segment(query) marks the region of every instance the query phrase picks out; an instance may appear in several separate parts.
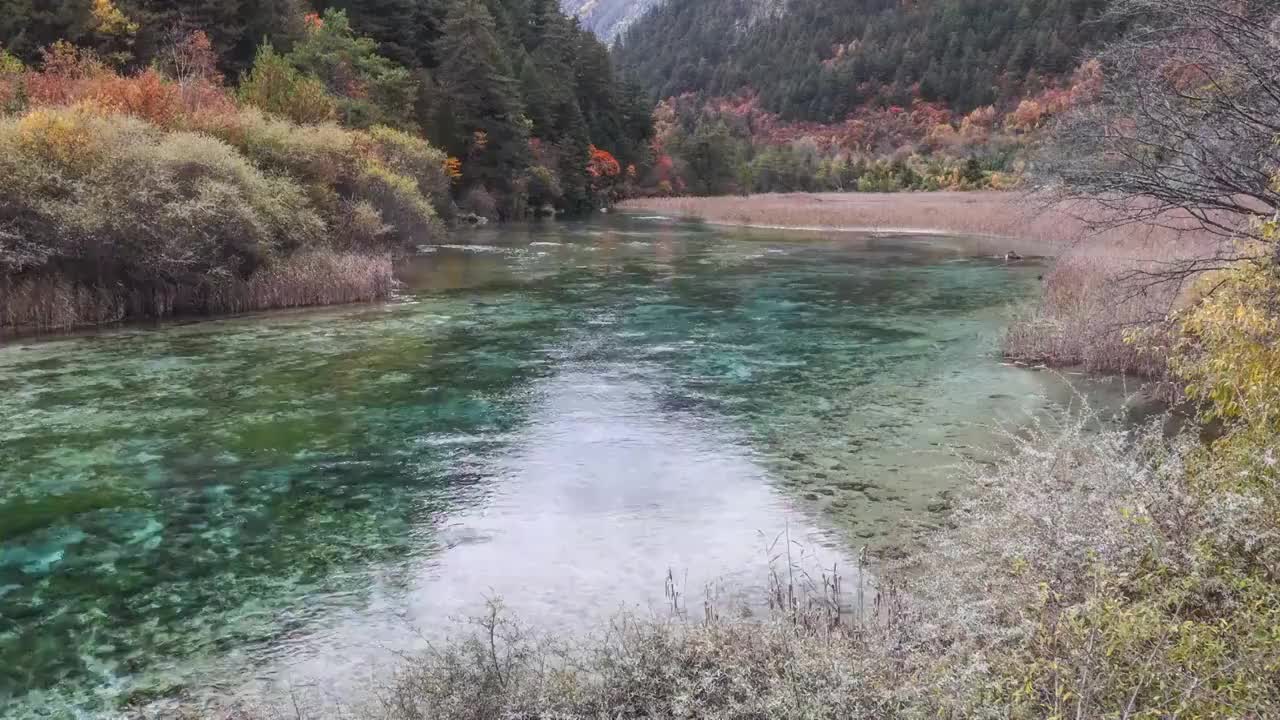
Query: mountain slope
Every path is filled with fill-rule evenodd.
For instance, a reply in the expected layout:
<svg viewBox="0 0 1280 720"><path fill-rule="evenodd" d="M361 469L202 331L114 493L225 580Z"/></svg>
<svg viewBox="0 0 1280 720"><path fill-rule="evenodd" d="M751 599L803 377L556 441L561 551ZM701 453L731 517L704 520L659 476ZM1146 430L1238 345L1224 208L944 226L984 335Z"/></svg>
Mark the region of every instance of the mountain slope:
<svg viewBox="0 0 1280 720"><path fill-rule="evenodd" d="M579 18L585 26L607 43L613 40L657 2L657 0L561 0L561 7L565 13Z"/></svg>
<svg viewBox="0 0 1280 720"><path fill-rule="evenodd" d="M654 6L622 34L616 56L656 99L691 92L724 97L747 91L757 92L764 106L788 119L834 122L866 104L906 105L915 99L940 102L958 111L1008 102L1039 90L1046 79L1067 75L1091 47L1118 31L1114 24L1100 19L1106 0L856 0L687 0Z"/></svg>

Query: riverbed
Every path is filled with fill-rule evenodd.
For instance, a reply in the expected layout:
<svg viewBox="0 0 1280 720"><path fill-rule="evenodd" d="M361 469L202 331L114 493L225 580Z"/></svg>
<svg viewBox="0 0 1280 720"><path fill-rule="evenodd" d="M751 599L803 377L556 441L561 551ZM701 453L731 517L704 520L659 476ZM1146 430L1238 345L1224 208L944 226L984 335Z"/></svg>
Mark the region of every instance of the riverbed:
<svg viewBox="0 0 1280 720"><path fill-rule="evenodd" d="M901 548L940 523L962 459L982 459L996 444L995 426L1015 424L1067 396L1060 378L1001 364L994 350L1012 305L1032 296L1043 268L982 255L962 238L900 234L824 234L723 228L653 216L627 216L467 231L404 262L396 297L389 303L127 327L0 345L0 717L102 717L122 706L174 695L233 695L289 687L347 688L387 661L446 635L495 596L532 627L576 632L624 610L669 613L668 576L694 607L706 593L748 605L761 594L771 556L790 546L797 561L853 574L858 547Z"/></svg>

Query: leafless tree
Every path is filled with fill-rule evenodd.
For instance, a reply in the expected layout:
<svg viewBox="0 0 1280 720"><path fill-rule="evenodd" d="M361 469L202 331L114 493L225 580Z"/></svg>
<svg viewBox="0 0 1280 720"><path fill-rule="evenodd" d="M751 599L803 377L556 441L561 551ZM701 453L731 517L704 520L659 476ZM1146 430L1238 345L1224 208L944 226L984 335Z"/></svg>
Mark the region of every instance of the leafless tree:
<svg viewBox="0 0 1280 720"><path fill-rule="evenodd" d="M1276 252L1276 244L1265 240L1256 220L1280 210L1280 188L1273 178L1280 164L1280 3L1276 0L1115 0L1110 10L1128 23L1130 31L1100 55L1107 76L1096 102L1083 104L1062 116L1042 166L1043 179L1055 197L1099 203L1106 211L1099 223L1112 227L1132 223L1155 224L1250 243L1223 243L1224 250L1168 270L1170 276L1184 278L1200 270L1220 266L1252 254Z"/></svg>

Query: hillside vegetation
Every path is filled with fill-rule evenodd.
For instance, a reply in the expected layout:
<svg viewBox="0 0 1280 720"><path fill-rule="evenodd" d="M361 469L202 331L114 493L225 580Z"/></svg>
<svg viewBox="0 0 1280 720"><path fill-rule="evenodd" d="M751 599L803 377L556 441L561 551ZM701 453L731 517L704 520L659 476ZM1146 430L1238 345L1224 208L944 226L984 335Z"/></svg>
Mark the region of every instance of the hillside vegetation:
<svg viewBox="0 0 1280 720"><path fill-rule="evenodd" d="M50 328L123 319L376 299L389 292L391 257L437 238L459 209L471 220L593 210L621 195L651 132L648 108L615 79L605 47L548 3L486 4L477 0L398 8L360 5L313 14L294 3L267 3L256 13L238 13L232 4L91 1L58 7L16 5L0 24L0 328Z"/></svg>
<svg viewBox="0 0 1280 720"><path fill-rule="evenodd" d="M624 34L614 54L658 102L655 164L647 185L653 195L772 192L871 191L1008 188L1020 183L1045 124L1071 106L1089 100L1098 90L1102 68L1088 60L1090 53L1122 29L1125 22L1104 12L1106 0L946 0L918 3L859 0L851 4L826 1L769 3L755 0L714 0L694 3L665 3L654 8Z"/></svg>
<svg viewBox="0 0 1280 720"><path fill-rule="evenodd" d="M623 34L617 53L620 60L655 98L664 98L691 92L712 96L735 96L747 90L757 93L764 108L789 121L837 122L866 105L910 105L915 99L936 103L961 114L986 105L1008 105L1042 90L1047 83L1070 73L1090 50L1117 32L1116 22L1102 19L1106 0L941 0L907 3L890 0L795 0L775 3L758 0L708 0L700 2L671 2L657 5Z"/></svg>
<svg viewBox="0 0 1280 720"><path fill-rule="evenodd" d="M395 0L304 3L297 0L270 0L247 7L238 2L189 2L185 0L73 0L51 8L43 4L13 3L0 18L0 47L28 66L38 66L51 44L62 41L93 51L105 64L125 75L167 66L177 39L198 31L207 38L215 69L233 85L254 81L244 92L250 104L265 82L294 83L288 98L263 109L303 123L331 120L356 129L381 124L424 137L460 162L453 196L468 209L503 217L521 216L528 207L551 206L570 213L594 209L624 178L595 178L589 170L592 145L613 156L622 168L643 161L650 130L650 105L638 91L619 80L605 45L560 12L554 0ZM264 63L273 76L254 79Z"/></svg>

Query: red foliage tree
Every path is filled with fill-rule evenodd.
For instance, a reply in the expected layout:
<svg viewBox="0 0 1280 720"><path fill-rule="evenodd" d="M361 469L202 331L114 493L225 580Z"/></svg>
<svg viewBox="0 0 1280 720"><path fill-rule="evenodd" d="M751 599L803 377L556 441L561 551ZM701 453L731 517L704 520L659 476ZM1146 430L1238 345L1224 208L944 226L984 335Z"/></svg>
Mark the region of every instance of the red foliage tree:
<svg viewBox="0 0 1280 720"><path fill-rule="evenodd" d="M621 166L615 157L609 152L590 144L589 149L589 158L587 166L587 172L593 179L604 180L617 177L621 172Z"/></svg>

